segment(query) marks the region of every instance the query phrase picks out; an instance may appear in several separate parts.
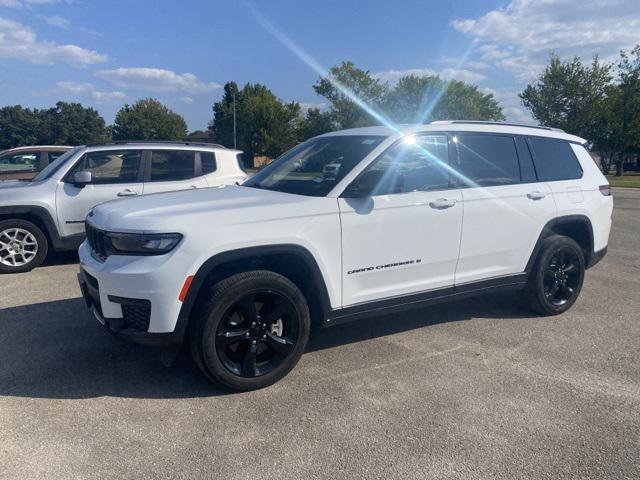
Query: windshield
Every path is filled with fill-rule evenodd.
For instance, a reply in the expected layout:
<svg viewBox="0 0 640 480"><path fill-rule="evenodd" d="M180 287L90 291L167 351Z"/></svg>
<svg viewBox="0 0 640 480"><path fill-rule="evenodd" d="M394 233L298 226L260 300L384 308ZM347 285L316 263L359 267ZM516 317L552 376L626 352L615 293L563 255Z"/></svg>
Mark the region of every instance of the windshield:
<svg viewBox="0 0 640 480"><path fill-rule="evenodd" d="M35 182L44 180L50 177L62 167L66 161L68 159L78 152L82 147L77 147L68 151L62 155L58 157L55 161L51 163L35 176L31 181Z"/></svg>
<svg viewBox="0 0 640 480"><path fill-rule="evenodd" d="M387 137L381 136L330 136L314 138L297 146L257 173L242 185L248 187L279 191L287 193L311 196L326 196L343 177L349 172Z"/></svg>

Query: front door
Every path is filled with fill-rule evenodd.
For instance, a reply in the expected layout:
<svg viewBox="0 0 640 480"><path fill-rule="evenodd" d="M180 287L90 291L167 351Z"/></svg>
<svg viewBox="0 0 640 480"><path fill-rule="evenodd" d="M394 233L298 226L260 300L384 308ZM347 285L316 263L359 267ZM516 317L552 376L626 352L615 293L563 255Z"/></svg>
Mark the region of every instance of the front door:
<svg viewBox="0 0 640 480"><path fill-rule="evenodd" d="M86 153L71 170L64 181L58 184L56 195L56 207L60 229L62 236L84 233L84 221L89 210L98 204L111 200L136 196L142 193L142 164L143 150L119 150L97 151ZM68 180L74 173L80 171L87 171L92 173L92 183L81 187L76 186Z"/></svg>
<svg viewBox="0 0 640 480"><path fill-rule="evenodd" d="M453 286L462 225L462 199L460 189L450 187L448 160L448 136L439 134L407 137L391 147L356 179L339 200L342 230L343 272L343 306L347 306L446 287ZM358 183L373 187L370 195L360 198L346 198Z"/></svg>

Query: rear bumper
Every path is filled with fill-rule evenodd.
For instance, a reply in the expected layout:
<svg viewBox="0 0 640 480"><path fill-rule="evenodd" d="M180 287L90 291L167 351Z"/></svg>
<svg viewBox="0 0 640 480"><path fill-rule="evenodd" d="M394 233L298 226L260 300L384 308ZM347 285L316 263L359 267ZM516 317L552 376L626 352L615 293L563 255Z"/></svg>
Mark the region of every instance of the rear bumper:
<svg viewBox="0 0 640 480"><path fill-rule="evenodd" d="M608 247L606 247L596 252L594 252L590 255L589 262L586 268L590 268L592 267L601 261L605 256L607 252Z"/></svg>
<svg viewBox="0 0 640 480"><path fill-rule="evenodd" d="M135 329L130 322L126 321L125 317L113 318L105 317L102 310L100 300L100 291L97 281L81 267L78 276L78 280L81 292L87 306L99 323L108 331L112 334L118 337L134 343L153 346L172 346L182 344L182 336L175 333L155 333L144 330L144 322L138 322ZM120 304L123 309L130 308L144 309L148 301L137 299L109 296L109 301Z"/></svg>

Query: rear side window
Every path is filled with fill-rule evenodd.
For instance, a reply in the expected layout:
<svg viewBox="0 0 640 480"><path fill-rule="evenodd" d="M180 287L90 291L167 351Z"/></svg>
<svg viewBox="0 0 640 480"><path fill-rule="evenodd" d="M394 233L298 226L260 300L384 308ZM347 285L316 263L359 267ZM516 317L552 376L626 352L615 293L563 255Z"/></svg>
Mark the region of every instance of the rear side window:
<svg viewBox="0 0 640 480"><path fill-rule="evenodd" d="M569 143L566 141L533 137L529 139L533 151L535 167L540 181L551 181L577 179L582 177L582 169Z"/></svg>
<svg viewBox="0 0 640 480"><path fill-rule="evenodd" d="M477 186L483 187L490 186L508 185L520 182L520 170L514 138L510 136L494 135L474 135L464 134L454 137L454 142L457 146L457 157L455 166L460 175L459 181L464 185L472 187Z"/></svg>
<svg viewBox="0 0 640 480"><path fill-rule="evenodd" d="M0 158L0 174L3 171L9 171L13 172L18 171L33 172L38 170L39 162L39 153L35 151L25 152L23 152L5 156Z"/></svg>
<svg viewBox="0 0 640 480"><path fill-rule="evenodd" d="M243 154L237 154L236 157L237 162L239 169L246 173L246 170L244 162Z"/></svg>
<svg viewBox="0 0 640 480"><path fill-rule="evenodd" d="M195 152L178 150L175 151L169 150L152 151L151 162L150 181L154 182L167 181L176 181L188 179L195 177Z"/></svg>
<svg viewBox="0 0 640 480"><path fill-rule="evenodd" d="M202 174L208 174L213 172L217 169L215 153L211 152L200 152L200 155L202 167Z"/></svg>

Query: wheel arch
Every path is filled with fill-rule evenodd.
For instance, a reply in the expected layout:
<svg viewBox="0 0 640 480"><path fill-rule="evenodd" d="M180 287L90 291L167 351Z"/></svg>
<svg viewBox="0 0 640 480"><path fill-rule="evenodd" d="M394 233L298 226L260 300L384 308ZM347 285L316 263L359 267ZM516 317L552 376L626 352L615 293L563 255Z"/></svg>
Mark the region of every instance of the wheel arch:
<svg viewBox="0 0 640 480"><path fill-rule="evenodd" d="M331 305L325 280L314 256L308 249L299 245L291 244L274 245L249 247L223 252L215 255L204 262L195 274L188 292L180 310L175 330L179 338L183 340L187 331L192 311L205 287L237 273L252 270L267 270L276 272L288 278L301 290L308 302L313 322L321 322L328 314L331 309Z"/></svg>
<svg viewBox="0 0 640 480"><path fill-rule="evenodd" d="M23 206L8 206L0 207L0 221L15 219L30 221L40 228L46 237L50 245L55 249L61 249L62 243L55 222L50 213L44 207L25 205Z"/></svg>
<svg viewBox="0 0 640 480"><path fill-rule="evenodd" d="M551 219L543 228L531 254L525 270L530 273L540 252L543 241L551 235L564 235L576 241L583 251L587 268L593 264L592 260L594 257L594 237L592 224L589 218L585 215L568 215Z"/></svg>

